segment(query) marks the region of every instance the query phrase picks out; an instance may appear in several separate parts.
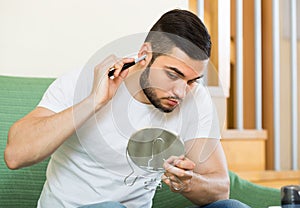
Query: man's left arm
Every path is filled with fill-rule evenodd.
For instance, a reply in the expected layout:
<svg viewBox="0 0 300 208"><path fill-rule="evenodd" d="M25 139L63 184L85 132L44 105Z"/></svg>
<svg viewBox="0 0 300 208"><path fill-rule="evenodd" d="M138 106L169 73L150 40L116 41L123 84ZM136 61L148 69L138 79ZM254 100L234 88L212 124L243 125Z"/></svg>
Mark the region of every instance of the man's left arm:
<svg viewBox="0 0 300 208"><path fill-rule="evenodd" d="M164 163L165 173L162 177L163 181L169 186L172 191L180 193L195 204L200 205L208 204L215 201L229 198L229 194L230 182L228 174L227 164L224 152L221 143L219 139L195 139L185 142L186 153L184 156L176 157L175 156L171 157Z"/></svg>

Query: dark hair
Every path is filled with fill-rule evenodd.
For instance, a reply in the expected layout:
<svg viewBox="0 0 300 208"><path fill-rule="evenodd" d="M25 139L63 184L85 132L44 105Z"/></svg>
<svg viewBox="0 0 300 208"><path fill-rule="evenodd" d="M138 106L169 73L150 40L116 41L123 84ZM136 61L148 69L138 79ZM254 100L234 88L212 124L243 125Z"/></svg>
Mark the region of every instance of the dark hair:
<svg viewBox="0 0 300 208"><path fill-rule="evenodd" d="M189 11L185 10L176 9L168 12L161 16L161 18L155 23L146 37L145 42L151 43L152 51L160 54L164 54L170 52L174 47L178 47L182 50L193 59L202 60L208 59L210 57L211 49L211 41L210 36L205 26L202 22L196 15Z"/></svg>

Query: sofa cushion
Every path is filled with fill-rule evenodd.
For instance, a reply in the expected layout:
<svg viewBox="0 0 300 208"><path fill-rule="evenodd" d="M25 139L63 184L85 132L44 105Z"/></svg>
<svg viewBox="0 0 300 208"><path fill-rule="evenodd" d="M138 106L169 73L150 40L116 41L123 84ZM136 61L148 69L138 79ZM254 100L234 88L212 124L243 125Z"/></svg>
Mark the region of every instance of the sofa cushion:
<svg viewBox="0 0 300 208"><path fill-rule="evenodd" d="M0 153L0 207L8 208L13 207L31 208L36 206L36 203L41 191L45 178L45 172L47 161L38 164L30 167L12 171L7 168L4 162L3 154L6 144L9 127L16 121L32 110L37 104L46 89L53 80L50 78L26 78L18 77L0 76Z"/></svg>
<svg viewBox="0 0 300 208"><path fill-rule="evenodd" d="M163 183L162 188L161 190L157 190L155 195L153 199L153 207L158 208L165 208L169 207L176 208L182 208L187 207L193 205L191 202L181 195L177 193L171 192L169 188L166 184Z"/></svg>

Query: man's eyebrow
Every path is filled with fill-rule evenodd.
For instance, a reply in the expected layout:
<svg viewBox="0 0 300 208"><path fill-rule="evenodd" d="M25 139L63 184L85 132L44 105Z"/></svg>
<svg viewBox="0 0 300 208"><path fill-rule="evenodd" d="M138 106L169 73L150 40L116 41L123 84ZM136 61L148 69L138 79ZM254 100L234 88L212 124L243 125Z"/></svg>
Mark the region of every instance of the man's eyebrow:
<svg viewBox="0 0 300 208"><path fill-rule="evenodd" d="M174 71L178 74L183 77L185 77L185 75L178 69L176 67L166 66L166 68L167 68ZM203 73L202 75L199 76L191 80L196 80L204 77Z"/></svg>
<svg viewBox="0 0 300 208"><path fill-rule="evenodd" d="M176 67L166 66L166 68L174 71L178 74L183 77L185 77L185 75L178 69Z"/></svg>
<svg viewBox="0 0 300 208"><path fill-rule="evenodd" d="M203 73L202 75L199 76L191 80L196 80L200 79L204 77Z"/></svg>

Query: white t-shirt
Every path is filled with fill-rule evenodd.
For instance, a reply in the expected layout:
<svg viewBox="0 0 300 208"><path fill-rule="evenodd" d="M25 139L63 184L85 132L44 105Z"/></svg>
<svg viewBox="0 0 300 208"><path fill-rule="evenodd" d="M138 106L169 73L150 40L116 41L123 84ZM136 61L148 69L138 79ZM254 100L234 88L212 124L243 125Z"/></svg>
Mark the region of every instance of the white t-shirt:
<svg viewBox="0 0 300 208"><path fill-rule="evenodd" d="M183 142L195 138L220 138L218 123L215 109L207 89L201 85L188 94L183 102L171 113L164 113L152 106L140 103L132 97L123 82L119 88L116 94L109 103L86 122L63 144L52 154L47 170L47 178L38 203L38 208L67 207L74 207L106 201L117 201L129 208L150 208L155 191L145 189L145 182L154 181L154 188L159 182L161 173L150 173L134 165L130 160L126 151L129 138L134 132L147 127L159 127L176 133ZM92 71L77 71L59 78L51 84L38 105L56 112L59 112L79 102L90 94L94 75Z"/></svg>

